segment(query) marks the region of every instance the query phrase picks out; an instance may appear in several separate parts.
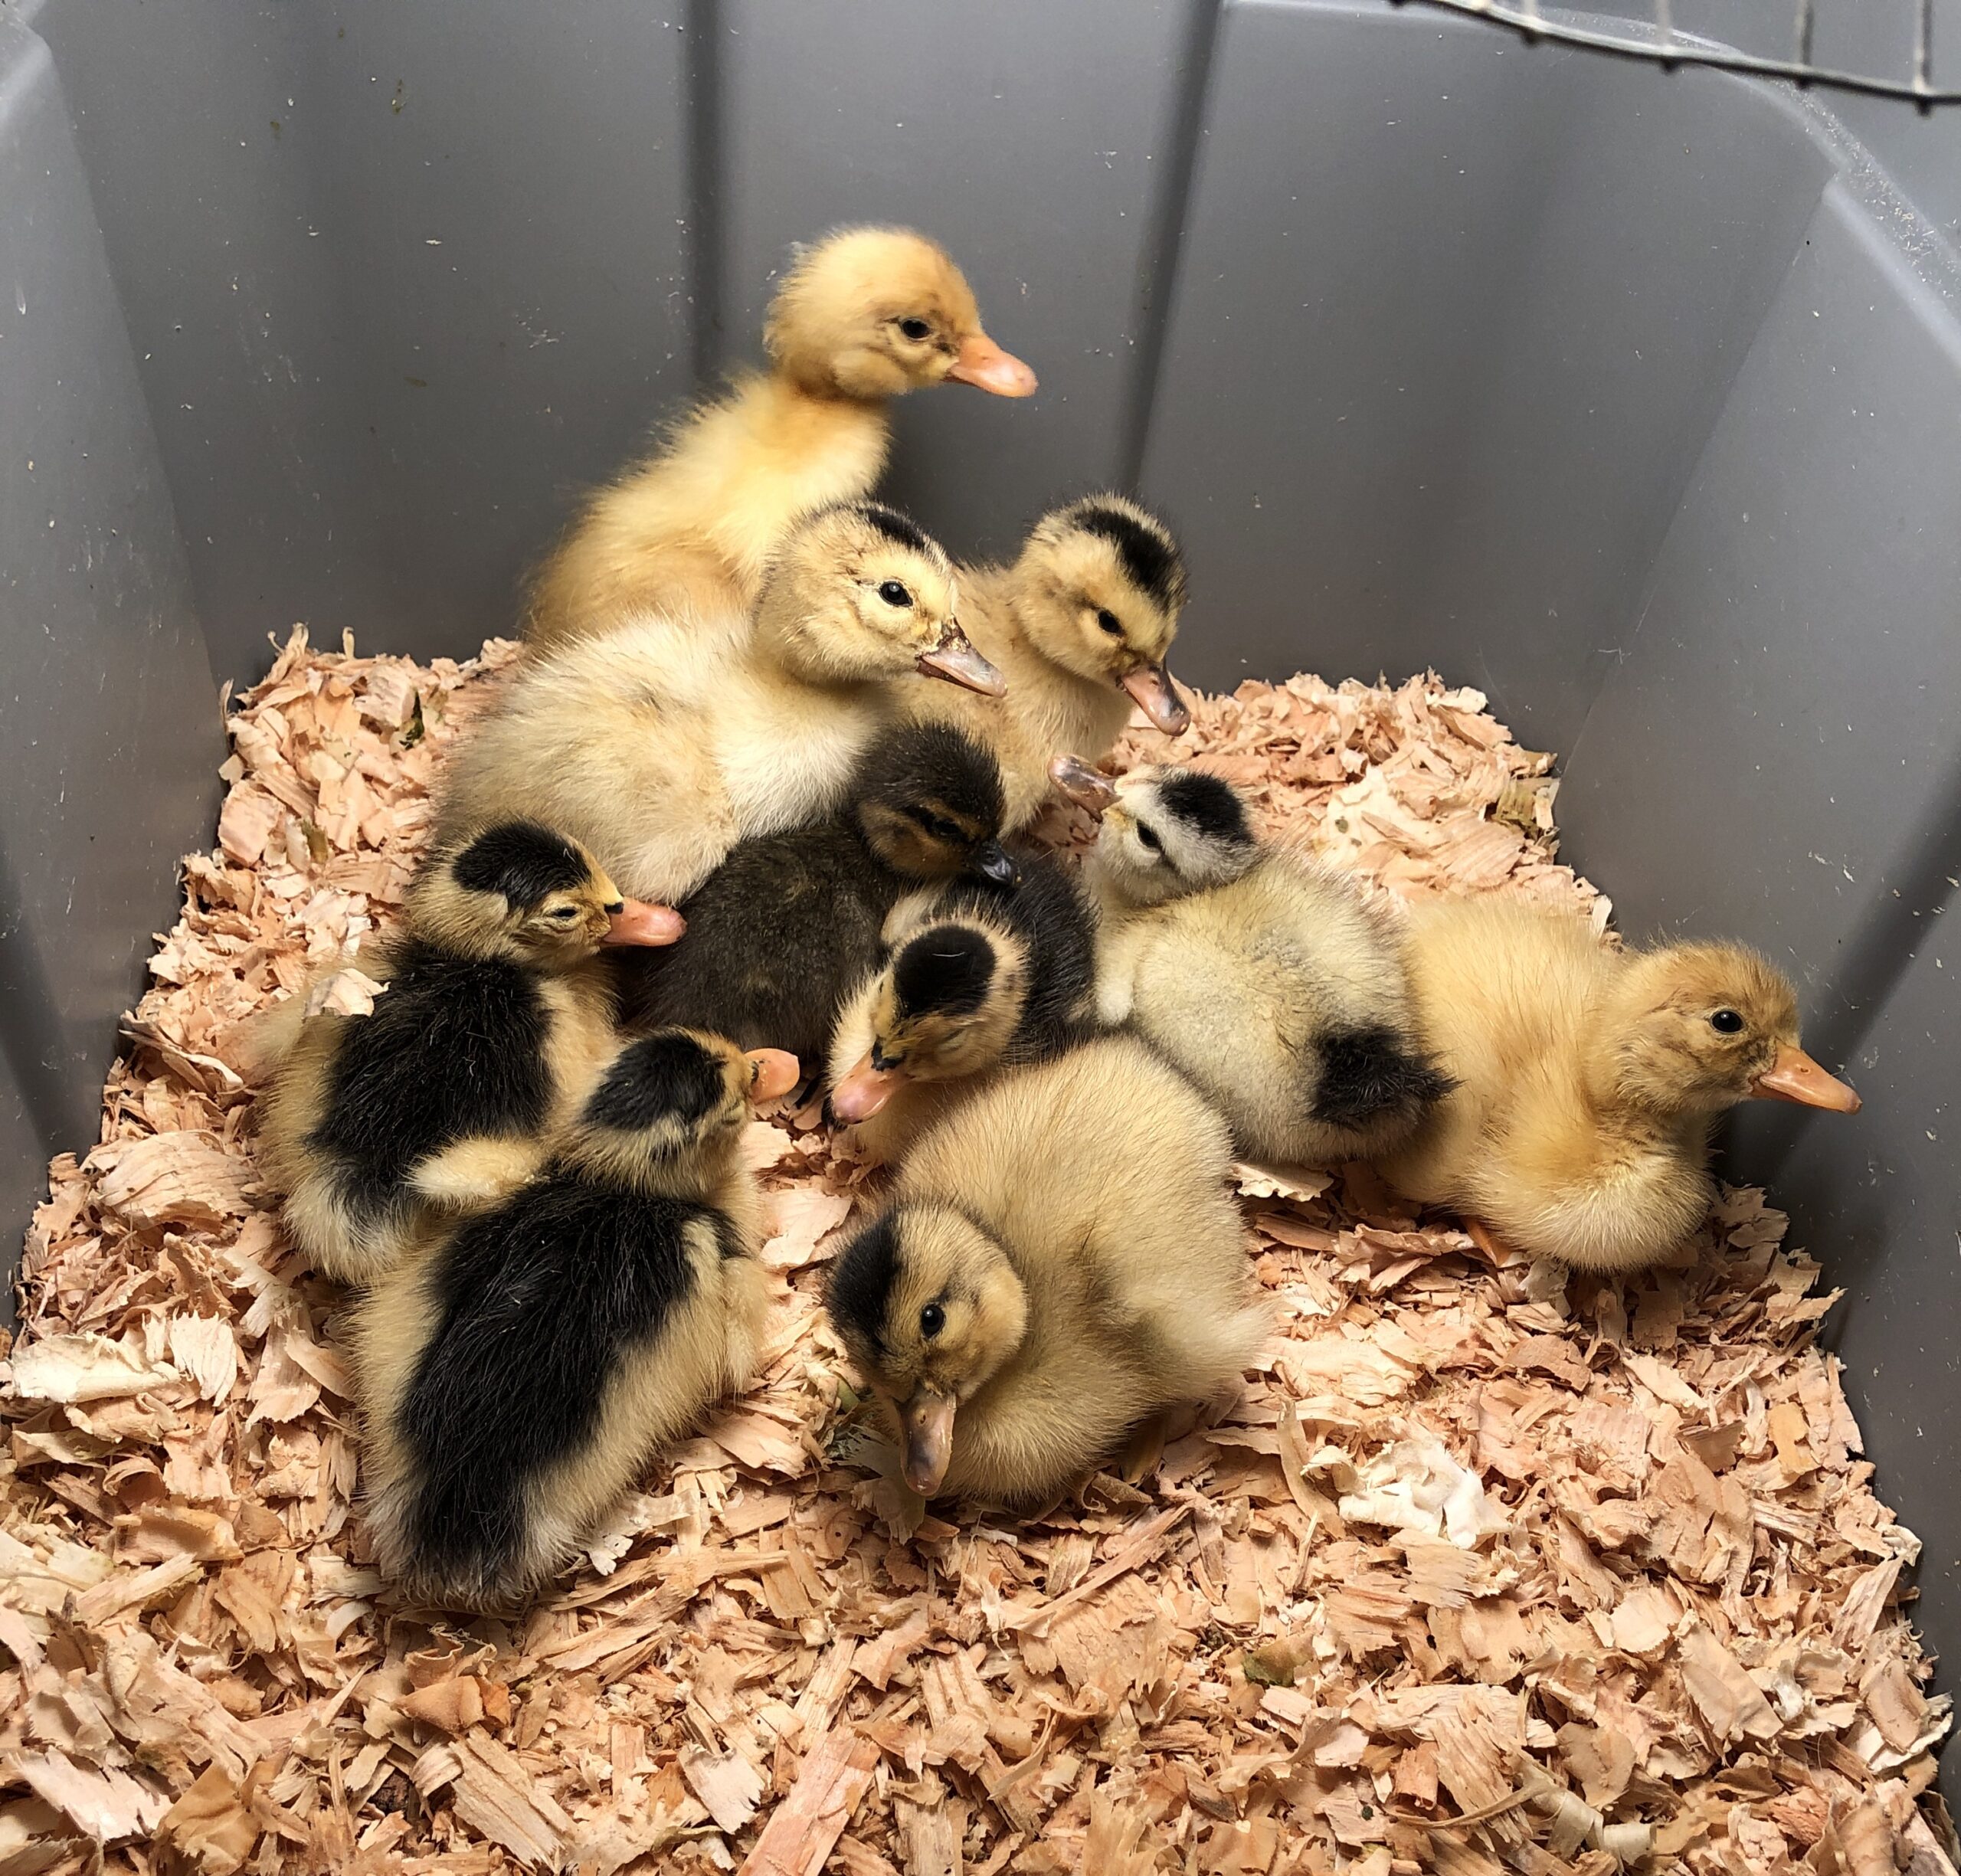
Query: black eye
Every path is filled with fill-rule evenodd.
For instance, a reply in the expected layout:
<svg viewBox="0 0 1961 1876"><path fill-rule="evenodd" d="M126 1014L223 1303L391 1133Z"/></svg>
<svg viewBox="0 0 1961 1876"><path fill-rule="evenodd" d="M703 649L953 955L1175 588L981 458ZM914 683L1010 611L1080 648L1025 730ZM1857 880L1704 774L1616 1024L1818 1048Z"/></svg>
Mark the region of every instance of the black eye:
<svg viewBox="0 0 1961 1876"><path fill-rule="evenodd" d="M913 599L908 588L902 583L895 580L886 580L880 584L877 590L879 598L886 604L896 607L911 607Z"/></svg>
<svg viewBox="0 0 1961 1876"><path fill-rule="evenodd" d="M1112 611L1107 608L1101 608L1098 612L1097 622L1101 630L1109 635L1121 637L1123 630L1121 622Z"/></svg>
<svg viewBox="0 0 1961 1876"><path fill-rule="evenodd" d="M932 329L927 320L915 316L901 319L899 322L899 329L902 334L910 340L922 341L931 336Z"/></svg>
<svg viewBox="0 0 1961 1876"><path fill-rule="evenodd" d="M569 923L578 917L578 909L575 905L565 905L553 908L548 915L554 922L562 924Z"/></svg>
<svg viewBox="0 0 1961 1876"><path fill-rule="evenodd" d="M1709 1020L1712 1027L1722 1034L1733 1034L1740 1032L1744 1026L1744 1019L1740 1013L1732 1009L1720 1009L1712 1013Z"/></svg>
<svg viewBox="0 0 1961 1876"><path fill-rule="evenodd" d="M937 1336L944 1326L944 1312L941 1305L934 1302L922 1308L920 1315L920 1327L922 1335L929 1339Z"/></svg>
<svg viewBox="0 0 1961 1876"><path fill-rule="evenodd" d="M1137 838L1147 851L1155 853L1161 851L1162 845L1161 839L1149 826L1139 821L1136 827Z"/></svg>

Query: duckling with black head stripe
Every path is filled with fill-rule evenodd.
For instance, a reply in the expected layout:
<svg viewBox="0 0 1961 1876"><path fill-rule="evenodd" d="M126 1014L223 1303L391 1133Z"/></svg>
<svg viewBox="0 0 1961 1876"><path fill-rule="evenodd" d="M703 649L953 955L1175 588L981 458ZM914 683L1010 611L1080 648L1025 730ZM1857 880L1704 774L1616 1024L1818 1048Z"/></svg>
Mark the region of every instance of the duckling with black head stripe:
<svg viewBox="0 0 1961 1876"><path fill-rule="evenodd" d="M322 1273L348 1282L367 1282L388 1266L425 1206L465 1207L494 1200L535 1167L543 1134L575 1105L612 1036L613 997L599 954L604 946L666 946L680 935L684 923L673 909L627 900L582 846L534 822L506 821L449 841L426 857L408 891L399 928L359 961L364 973L385 987L370 1015L306 1014L307 994L291 998L280 1020L290 1040L262 1114L261 1164L285 1199L285 1216L295 1242Z"/></svg>
<svg viewBox="0 0 1961 1876"><path fill-rule="evenodd" d="M748 1378L768 1301L759 1260L760 1197L738 1146L755 1103L784 1093L799 1073L795 1059L772 1049L742 1053L725 1039L672 1029L626 1043L614 1055L539 1177L494 1210L432 1229L356 1308L351 1341L364 1423L366 1511L383 1573L417 1601L450 1608L509 1608L535 1590L601 1525L658 1449L691 1431L706 1408Z"/></svg>
<svg viewBox="0 0 1961 1876"><path fill-rule="evenodd" d="M1097 760L1116 742L1135 704L1161 732L1176 735L1190 721L1164 663L1188 594L1183 557L1170 529L1147 510L1125 496L1102 493L1056 508L1036 522L1013 565L961 568L962 620L977 648L1003 672L1009 688L1005 699L956 696L947 686L922 687L906 694L905 706L913 715L956 722L984 739L1001 764L1007 791L1007 827L1018 829L1033 820L1049 797L1048 764L1056 755L1074 751Z"/></svg>
<svg viewBox="0 0 1961 1876"><path fill-rule="evenodd" d="M1239 1210L1227 1186L1233 1152L1225 1123L1187 1079L1135 1036L1100 1036L1056 1060L997 1076L919 1140L898 1176L890 1207L836 1259L827 1286L827 1309L853 1364L886 1407L912 1488L1020 1508L1047 1501L1118 1448L1128 1429L1153 1414L1228 1389L1256 1357L1272 1321L1252 1284Z"/></svg>
<svg viewBox="0 0 1961 1876"><path fill-rule="evenodd" d="M1382 1152L1408 1137L1452 1085L1429 1057L1411 995L1403 931L1389 912L1332 870L1256 838L1242 798L1223 780L1198 770L1147 767L1111 782L1077 759L1055 764L1056 782L1102 820L1085 871L1102 915L1096 1002L1104 1022L1128 1024L1163 1051L1219 1104L1249 1157L1290 1164L1325 1164Z"/></svg>
<svg viewBox="0 0 1961 1876"><path fill-rule="evenodd" d="M1003 812L1000 778L992 756L965 732L942 723L893 723L882 728L858 764L845 810L804 829L745 840L681 906L689 925L687 944L667 951L620 955L623 1020L634 1027L683 1023L727 1035L744 1047L775 1043L820 1069L841 1001L854 983L879 960L883 923L903 894L969 876L1006 888L1019 878L1017 865L996 838Z"/></svg>
<svg viewBox="0 0 1961 1876"><path fill-rule="evenodd" d="M846 1003L831 1043L830 1105L833 1118L853 1126L853 1138L878 1160L895 1161L922 1130L981 1085L990 1071L1051 1059L1095 1032L1095 914L1073 869L1049 854L1020 855L1021 882L1012 892L964 884L918 902L895 939L892 958L860 984Z"/></svg>

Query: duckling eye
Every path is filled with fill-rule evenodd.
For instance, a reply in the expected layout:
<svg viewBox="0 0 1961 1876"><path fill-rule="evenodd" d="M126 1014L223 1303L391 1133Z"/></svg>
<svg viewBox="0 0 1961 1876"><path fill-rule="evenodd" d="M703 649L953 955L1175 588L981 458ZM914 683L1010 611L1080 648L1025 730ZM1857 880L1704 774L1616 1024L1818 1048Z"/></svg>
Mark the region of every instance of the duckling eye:
<svg viewBox="0 0 1961 1876"><path fill-rule="evenodd" d="M1147 825L1139 821L1136 825L1137 837L1141 845L1149 852L1156 853L1161 851L1162 843L1161 837Z"/></svg>
<svg viewBox="0 0 1961 1876"><path fill-rule="evenodd" d="M944 1313L941 1306L935 1302L923 1306L920 1315L920 1328L922 1336L928 1339L936 1337L944 1327Z"/></svg>
<svg viewBox="0 0 1961 1876"><path fill-rule="evenodd" d="M922 341L931 336L932 329L927 320L915 316L900 319L899 324L901 332L909 340Z"/></svg>
<svg viewBox="0 0 1961 1876"><path fill-rule="evenodd" d="M915 817L918 825L932 839L948 844L958 844L965 841L967 836L959 827L948 820L925 810L918 810Z"/></svg>
<svg viewBox="0 0 1961 1876"><path fill-rule="evenodd" d="M569 925L579 917L578 908L571 905L561 905L552 909L548 915L552 922L559 925Z"/></svg>
<svg viewBox="0 0 1961 1876"><path fill-rule="evenodd" d="M889 579L881 583L877 589L878 597L886 604L896 607L909 607L912 603L912 597L907 588L899 581Z"/></svg>
<svg viewBox="0 0 1961 1876"><path fill-rule="evenodd" d="M1712 1027L1720 1033L1733 1034L1740 1032L1744 1026L1744 1019L1740 1013L1732 1009L1724 1008L1713 1013L1709 1020Z"/></svg>
<svg viewBox="0 0 1961 1876"><path fill-rule="evenodd" d="M1121 622L1111 610L1106 607L1099 609L1097 614L1097 623L1102 631L1111 636L1121 637L1123 631Z"/></svg>

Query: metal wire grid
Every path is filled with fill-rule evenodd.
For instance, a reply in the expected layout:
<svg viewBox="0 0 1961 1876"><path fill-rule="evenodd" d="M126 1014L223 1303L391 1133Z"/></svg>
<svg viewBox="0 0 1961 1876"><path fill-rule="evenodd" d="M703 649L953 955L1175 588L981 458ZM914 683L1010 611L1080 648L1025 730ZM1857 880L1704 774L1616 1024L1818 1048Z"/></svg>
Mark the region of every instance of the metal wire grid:
<svg viewBox="0 0 1961 1876"><path fill-rule="evenodd" d="M1546 40L1671 67L1694 65L1790 81L1802 88L1814 85L1913 103L1924 113L1937 106L1961 103L1961 88L1938 88L1931 78L1933 0L1907 0L1914 10L1914 36L1911 76L1895 77L1840 70L1815 64L1812 58L1817 0L1796 0L1793 28L1794 57L1786 60L1758 55L1676 34L1671 0L1653 0L1655 37L1639 38L1570 23L1544 15L1535 0L1421 0L1421 3L1439 6L1515 28L1530 41Z"/></svg>

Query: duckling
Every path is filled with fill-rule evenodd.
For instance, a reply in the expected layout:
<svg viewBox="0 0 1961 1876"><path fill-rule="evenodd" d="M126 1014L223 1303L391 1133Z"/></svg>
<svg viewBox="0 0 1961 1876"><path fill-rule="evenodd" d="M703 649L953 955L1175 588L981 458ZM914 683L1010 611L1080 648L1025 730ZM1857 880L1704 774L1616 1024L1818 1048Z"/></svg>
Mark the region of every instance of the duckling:
<svg viewBox="0 0 1961 1876"><path fill-rule="evenodd" d="M905 699L910 713L956 722L987 742L1003 770L1010 830L1026 826L1047 800L1050 758L1066 751L1100 759L1121 734L1134 702L1166 734L1180 734L1190 719L1164 663L1187 595L1183 556L1170 529L1140 505L1111 493L1080 499L1043 516L1012 566L961 569L962 621L979 650L1005 673L1012 701L919 691Z"/></svg>
<svg viewBox="0 0 1961 1876"><path fill-rule="evenodd" d="M293 1240L322 1274L353 1284L370 1281L391 1262L425 1205L462 1206L495 1199L536 1164L539 1137L579 1087L580 1068L611 1035L612 997L597 954L603 945L668 945L680 936L683 922L670 909L627 901L583 846L535 823L506 820L438 846L424 860L407 895L400 929L361 964L385 988L369 1016L305 1015L306 997L290 1000L294 1032L267 1100L261 1127L262 1164L280 1191Z"/></svg>
<svg viewBox="0 0 1961 1876"><path fill-rule="evenodd" d="M548 648L578 634L601 631L642 614L724 620L754 606L764 566L792 520L804 512L868 496L883 468L889 445L889 399L948 379L1013 398L1036 389L1035 373L987 336L967 281L938 245L908 231L878 228L841 230L807 250L785 276L771 303L764 339L774 369L743 378L732 391L683 417L660 450L594 496L533 581L525 637L533 647Z"/></svg>
<svg viewBox="0 0 1961 1876"><path fill-rule="evenodd" d="M692 892L742 838L798 827L831 811L843 797L857 758L892 711L891 683L915 672L983 688L999 689L1000 674L975 653L954 621L953 571L943 549L905 516L876 503L861 503L828 509L800 522L771 565L748 637L722 641L672 632L653 617L597 639L581 639L517 670L496 708L452 756L440 823L513 814L536 814L584 840L630 892L669 903Z"/></svg>
<svg viewBox="0 0 1961 1876"><path fill-rule="evenodd" d="M382 1571L420 1599L446 1606L508 1607L538 1586L607 1515L656 1449L688 1432L711 1403L747 1380L767 1304L758 1190L738 1148L753 1104L783 1094L800 1072L794 1059L772 1049L742 1053L725 1039L666 1030L619 1048L539 1178L492 1210L431 1230L356 1308L351 1338L363 1419L368 1513Z"/></svg>
<svg viewBox="0 0 1961 1876"><path fill-rule="evenodd" d="M1002 814L1001 780L992 758L971 737L946 724L891 724L880 731L859 761L844 811L807 828L744 840L680 907L689 924L688 942L667 951L622 954L617 961L624 1020L632 1027L684 1023L715 1030L748 1047L769 1038L819 1066L844 994L880 956L882 926L901 896L923 882L945 882L967 873L1003 886L1018 880L1018 868L996 837Z"/></svg>
<svg viewBox="0 0 1961 1876"><path fill-rule="evenodd" d="M1238 1208L1226 1186L1232 1151L1225 1125L1191 1085L1137 1037L1111 1036L993 1081L921 1140L896 1179L892 1204L838 1257L828 1282L827 1311L853 1362L888 1406L899 1431L905 1481L925 1498L945 1493L1023 1507L1049 1498L1117 1448L1128 1429L1153 1413L1219 1393L1255 1360L1270 1328L1270 1312L1255 1299Z"/></svg>
<svg viewBox="0 0 1961 1876"><path fill-rule="evenodd" d="M1102 820L1086 869L1104 921L1098 962L1099 1015L1108 1024L1128 1023L1160 1048L1219 1104L1249 1157L1292 1164L1325 1164L1382 1151L1407 1135L1450 1084L1428 1057L1416 1024L1398 931L1390 916L1334 872L1255 838L1242 797L1221 778L1197 770L1151 766L1111 783L1073 758L1055 764L1056 779Z"/></svg>
<svg viewBox="0 0 1961 1876"><path fill-rule="evenodd" d="M988 1071L1051 1059L1095 1033L1095 938L1094 910L1072 869L1048 854L1021 856L1021 882L1011 892L962 885L923 900L913 915L912 935L887 928L898 948L886 964L859 984L838 1021L830 1051L830 1112L876 1159L895 1161L922 1130L980 1085Z"/></svg>
<svg viewBox="0 0 1961 1876"><path fill-rule="evenodd" d="M1736 944L1675 943L1645 951L1610 951L1580 918L1511 901L1445 899L1413 907L1406 954L1423 1031L1455 1086L1414 1136L1379 1162L1390 1181L1417 1202L1452 1206L1522 1251L1591 1270L1631 1271L1665 1256L1703 1220L1714 1197L1708 1162L1711 1128L1722 1112L1747 1098L1775 1098L1847 1114L1859 1109L1858 1095L1801 1050L1796 995L1788 979L1759 955Z"/></svg>

